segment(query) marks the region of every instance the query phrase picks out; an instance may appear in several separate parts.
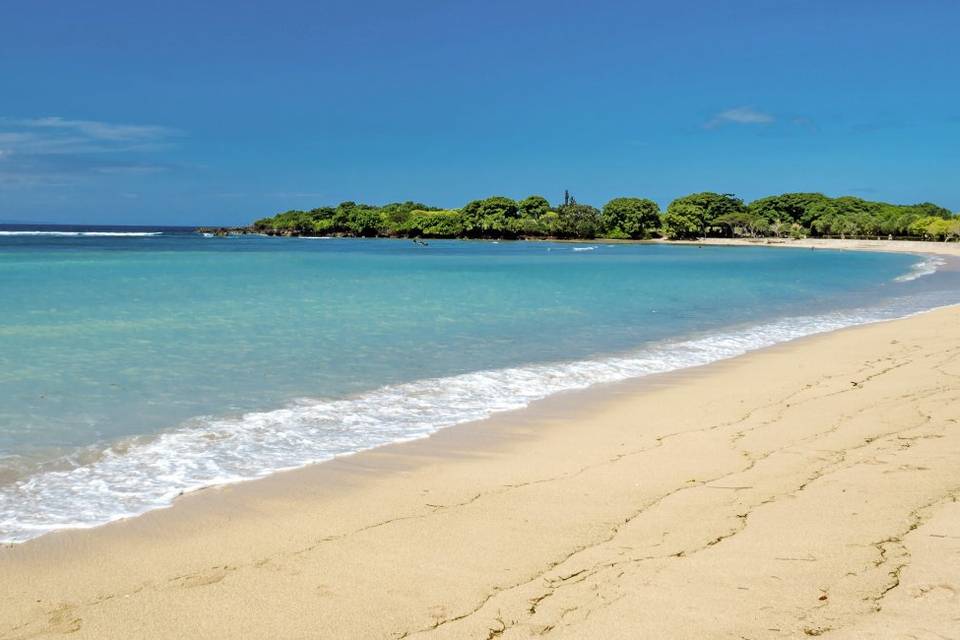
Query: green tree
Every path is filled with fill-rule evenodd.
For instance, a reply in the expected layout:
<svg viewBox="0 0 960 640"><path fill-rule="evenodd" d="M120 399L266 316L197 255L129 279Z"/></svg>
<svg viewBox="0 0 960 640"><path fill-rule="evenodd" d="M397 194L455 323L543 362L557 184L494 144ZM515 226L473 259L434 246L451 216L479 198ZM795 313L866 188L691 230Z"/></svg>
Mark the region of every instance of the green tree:
<svg viewBox="0 0 960 640"><path fill-rule="evenodd" d="M804 227L809 228L814 220L827 213L831 210L831 199L819 193L789 193L776 196L770 196L753 201L746 209L751 215L764 218L769 224L778 221L785 223L798 223Z"/></svg>
<svg viewBox="0 0 960 640"><path fill-rule="evenodd" d="M347 230L353 235L363 237L373 237L382 235L386 228L384 224L379 210L375 208L356 207L350 211L347 222Z"/></svg>
<svg viewBox="0 0 960 640"><path fill-rule="evenodd" d="M956 217L951 214L950 219L945 219L935 215L930 215L919 218L912 223L909 228L910 234L928 239L949 241L951 239L960 237L960 217Z"/></svg>
<svg viewBox="0 0 960 640"><path fill-rule="evenodd" d="M461 211L465 234L469 237L507 237L511 235L509 220L519 217L519 211L517 203L512 199L501 196L495 196L480 200L475 200L465 205Z"/></svg>
<svg viewBox="0 0 960 640"><path fill-rule="evenodd" d="M407 201L389 203L380 208L380 212L385 226L389 233L396 233L399 228L408 220L413 211L431 211L437 209L418 202Z"/></svg>
<svg viewBox="0 0 960 640"><path fill-rule="evenodd" d="M558 237L591 239L595 237L602 231L603 225L601 211L589 205L574 203L558 207L557 216L554 226L554 235Z"/></svg>
<svg viewBox="0 0 960 640"><path fill-rule="evenodd" d="M669 204L667 212L669 214L671 208L682 207L682 216L689 222L691 217L697 221L699 228L693 235L707 235L708 229L715 228L718 233L723 233L725 228L721 225L714 225L714 221L722 216L732 213L744 211L743 201L731 194L721 194L710 192L703 192L688 195L676 199ZM697 213L692 213L695 208Z"/></svg>
<svg viewBox="0 0 960 640"><path fill-rule="evenodd" d="M543 216L541 218L525 217L510 219L508 223L511 237L536 237L545 235L541 221Z"/></svg>
<svg viewBox="0 0 960 640"><path fill-rule="evenodd" d="M465 231L460 210L433 210L417 210L411 211L409 216L402 226L397 229L398 234L410 237L435 237L450 238L461 237Z"/></svg>
<svg viewBox="0 0 960 640"><path fill-rule="evenodd" d="M698 237L703 231L705 224L705 209L694 204L674 201L670 205L662 220L662 229L665 237L669 239L689 239Z"/></svg>
<svg viewBox="0 0 960 640"><path fill-rule="evenodd" d="M660 211L658 206L653 200L631 197L621 197L610 200L602 209L602 228L604 233L610 237L649 238L660 226Z"/></svg>
<svg viewBox="0 0 960 640"><path fill-rule="evenodd" d="M733 237L755 237L765 235L771 223L765 217L751 213L750 211L741 211L728 213L717 217L713 221L713 226L727 229L723 235Z"/></svg>
<svg viewBox="0 0 960 640"><path fill-rule="evenodd" d="M311 233L313 226L313 222L309 213L301 210L290 210L276 215L272 219L270 231L290 234Z"/></svg>
<svg viewBox="0 0 960 640"><path fill-rule="evenodd" d="M518 202L518 210L521 217L537 219L550 210L550 204L544 197L537 195L532 195Z"/></svg>
<svg viewBox="0 0 960 640"><path fill-rule="evenodd" d="M919 203L920 204L911 205L907 208L914 210L923 215L937 217L947 220L951 220L956 217L950 210L935 204L929 202Z"/></svg>

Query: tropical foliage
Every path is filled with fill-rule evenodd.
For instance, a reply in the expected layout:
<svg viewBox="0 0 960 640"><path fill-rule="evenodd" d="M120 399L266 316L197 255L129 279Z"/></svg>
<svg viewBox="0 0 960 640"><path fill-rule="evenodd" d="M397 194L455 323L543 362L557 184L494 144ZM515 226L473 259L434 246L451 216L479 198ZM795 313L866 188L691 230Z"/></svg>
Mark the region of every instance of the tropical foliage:
<svg viewBox="0 0 960 640"><path fill-rule="evenodd" d="M410 201L377 206L350 201L306 211L292 210L253 222L251 230L274 235L328 235L454 238L595 238L644 239L661 236L670 239L692 239L702 237L909 237L936 240L960 239L960 217L933 203L901 205L870 201L850 196L832 198L819 193L791 193L761 198L747 204L735 195L705 192L687 195L673 200L662 214L654 200L636 197L617 197L608 202L600 209L578 202L566 192L562 204L551 205L547 199L535 194L518 201L501 195L471 201L459 209L442 209Z"/></svg>

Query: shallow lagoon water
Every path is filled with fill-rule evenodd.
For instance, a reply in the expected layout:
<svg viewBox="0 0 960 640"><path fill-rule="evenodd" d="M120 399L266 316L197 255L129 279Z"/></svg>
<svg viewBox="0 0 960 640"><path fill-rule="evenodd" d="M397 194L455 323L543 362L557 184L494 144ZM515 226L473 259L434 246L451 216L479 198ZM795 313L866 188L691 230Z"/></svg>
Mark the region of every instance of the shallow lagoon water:
<svg viewBox="0 0 960 640"><path fill-rule="evenodd" d="M0 236L0 540L21 541L57 528L93 525L166 505L179 493L211 484L242 480L390 442L421 437L439 428L522 406L552 393L704 363L811 333L903 315L960 301L957 272L911 255L778 249L587 243L431 241L426 248L405 240L216 238L175 230L59 230L57 236L4 229Z"/></svg>

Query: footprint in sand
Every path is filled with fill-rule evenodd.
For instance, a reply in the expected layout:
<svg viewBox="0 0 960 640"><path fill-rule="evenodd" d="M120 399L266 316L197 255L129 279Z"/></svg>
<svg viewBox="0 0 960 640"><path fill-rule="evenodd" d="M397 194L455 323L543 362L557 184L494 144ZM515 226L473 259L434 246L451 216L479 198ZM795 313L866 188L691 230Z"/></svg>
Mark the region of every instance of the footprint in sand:
<svg viewBox="0 0 960 640"><path fill-rule="evenodd" d="M920 585L911 589L910 594L913 598L918 599L934 598L938 600L953 600L957 595L957 590L954 586L944 583L939 584L932 584Z"/></svg>
<svg viewBox="0 0 960 640"><path fill-rule="evenodd" d="M48 632L63 634L73 633L79 630L82 625L82 619L74 614L74 606L64 603L59 606L51 612L48 618L49 627Z"/></svg>
<svg viewBox="0 0 960 640"><path fill-rule="evenodd" d="M221 582L234 567L224 566L222 567L214 567L206 571L190 575L177 577L171 580L179 587L186 588L191 588L211 585Z"/></svg>

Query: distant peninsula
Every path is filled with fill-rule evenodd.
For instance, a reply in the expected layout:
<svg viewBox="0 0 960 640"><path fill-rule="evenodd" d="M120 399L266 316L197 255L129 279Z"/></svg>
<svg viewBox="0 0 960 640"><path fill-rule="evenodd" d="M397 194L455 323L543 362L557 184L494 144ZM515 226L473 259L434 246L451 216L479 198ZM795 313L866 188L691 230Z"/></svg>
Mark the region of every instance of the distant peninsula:
<svg viewBox="0 0 960 640"><path fill-rule="evenodd" d="M949 241L960 239L960 215L930 202L908 205L871 201L851 196L829 197L819 193L789 193L765 197L746 203L735 195L706 192L687 195L673 200L663 213L655 201L639 197L616 197L599 208L578 202L566 191L560 204L552 205L545 197L533 195L518 201L501 195L475 200L458 209L444 209L409 201L376 206L349 201L308 210L291 210L257 220L248 227L233 229L203 229L215 233L253 233L282 236L325 236L488 239L691 239L701 237L794 237L887 238Z"/></svg>

